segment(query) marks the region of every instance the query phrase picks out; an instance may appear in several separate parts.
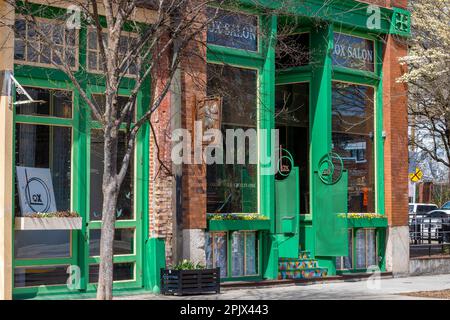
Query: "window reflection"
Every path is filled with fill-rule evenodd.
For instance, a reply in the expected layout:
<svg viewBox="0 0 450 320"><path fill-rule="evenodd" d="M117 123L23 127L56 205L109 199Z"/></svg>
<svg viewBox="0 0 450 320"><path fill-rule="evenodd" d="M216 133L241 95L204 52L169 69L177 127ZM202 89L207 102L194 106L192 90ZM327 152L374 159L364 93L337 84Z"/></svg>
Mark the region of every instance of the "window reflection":
<svg viewBox="0 0 450 320"><path fill-rule="evenodd" d="M58 211L63 211L70 210L71 176L71 128L52 126L25 124L20 123L16 125L16 166L43 168L49 168L51 173L56 203L56 207ZM34 231L15 231L15 257L24 259L27 258L44 258L67 257L71 256L70 247L70 231L66 230L42 231L38 230ZM21 216L17 188L16 184L15 193L15 212L16 216Z"/></svg>
<svg viewBox="0 0 450 320"><path fill-rule="evenodd" d="M134 250L134 229L124 229L120 228L115 230L113 246L113 254L116 255L133 254ZM89 243L90 256L100 256L100 247L101 229L93 229L95 230L90 230Z"/></svg>
<svg viewBox="0 0 450 320"><path fill-rule="evenodd" d="M371 87L358 85L339 83L333 83L332 98L332 129L333 151L339 154L342 158L344 162L344 166L348 171L348 208L349 212L375 212L375 197L374 156L374 89Z"/></svg>
<svg viewBox="0 0 450 320"><path fill-rule="evenodd" d="M222 128L224 151L225 156L228 151L225 142L225 133L227 129L256 129L257 125L257 74L256 70L243 69L227 66L212 64L208 64L207 77L208 77L207 90L208 96L219 96L223 98L222 115ZM250 139L246 139L245 148L245 164L237 164L236 157L233 164L213 164L207 166L207 212L228 213L257 213L257 164L249 164ZM238 144L235 142L235 155L242 151L237 149Z"/></svg>
<svg viewBox="0 0 450 320"><path fill-rule="evenodd" d="M102 189L104 158L104 145L103 132L100 130L91 130L90 181L90 220L101 220L102 214L103 194ZM134 215L133 210L134 174L134 162L132 157L124 180L120 189L117 204L116 216L118 220L122 220L133 219ZM125 132L121 131L119 134L118 153L117 160L119 168L126 151L127 142Z"/></svg>

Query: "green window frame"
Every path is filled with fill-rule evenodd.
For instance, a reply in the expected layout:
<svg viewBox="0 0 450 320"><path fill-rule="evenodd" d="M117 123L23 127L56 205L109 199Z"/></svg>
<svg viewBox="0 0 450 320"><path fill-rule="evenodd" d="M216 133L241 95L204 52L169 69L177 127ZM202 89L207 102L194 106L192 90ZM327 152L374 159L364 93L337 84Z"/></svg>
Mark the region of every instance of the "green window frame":
<svg viewBox="0 0 450 320"><path fill-rule="evenodd" d="M71 256L66 258L38 259L13 259L13 268L51 266L79 266L80 278L79 287L72 290L66 284L13 288L13 297L18 298L33 297L37 295L58 294L70 294L84 292L95 292L97 284L89 283L89 266L99 262L99 257L89 257L89 230L101 228L101 221L89 221L89 206L90 130L99 126L90 120L90 110L66 75L59 70L51 67L29 65L21 63L15 63L14 68L15 77L22 86L67 90L72 91L72 118L59 118L50 116L17 114L14 109L14 129L17 123L37 124L68 127L72 128L71 159L71 210L79 213L83 218L82 230L71 230ZM150 131L148 125L144 125L139 131L135 146L134 169L134 219L117 221L116 228L135 229L132 254L114 255L114 262L122 267L127 263L134 263L134 280L114 281L114 290L126 290L143 287L144 269L144 258L145 230L148 230L148 156ZM75 74L84 91L89 95L102 92L104 81L100 75L93 73L86 72L85 68L80 68ZM86 47L87 25L83 24L78 32L78 55L77 60L79 66L86 66ZM144 107L150 102L150 79L141 88L136 100L137 104L136 111L138 115L144 114ZM39 17L51 19L61 15L65 9L40 6L46 10L39 11ZM119 95L129 95L133 87L135 80L129 77L122 80L119 91ZM15 182L15 152L13 161L13 177ZM14 238L14 221L11 230ZM67 277L77 274L72 271ZM13 198L13 206L17 205ZM15 132L12 136L15 142Z"/></svg>

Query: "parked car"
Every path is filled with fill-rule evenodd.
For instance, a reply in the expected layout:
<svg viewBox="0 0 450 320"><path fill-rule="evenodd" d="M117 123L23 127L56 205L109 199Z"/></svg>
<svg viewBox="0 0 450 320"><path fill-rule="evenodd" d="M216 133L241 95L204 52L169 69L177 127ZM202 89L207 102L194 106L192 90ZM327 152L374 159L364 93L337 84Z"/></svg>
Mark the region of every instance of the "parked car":
<svg viewBox="0 0 450 320"><path fill-rule="evenodd" d="M410 203L409 206L409 214L424 214L429 212L433 210L439 209L437 205L436 204L426 203ZM449 208L447 209L450 209L450 201L449 204Z"/></svg>
<svg viewBox="0 0 450 320"><path fill-rule="evenodd" d="M422 240L423 236L421 230L423 229L422 224L422 220L428 212L438 209L438 207L436 204L426 203L409 203L409 220L410 236L411 240Z"/></svg>
<svg viewBox="0 0 450 320"><path fill-rule="evenodd" d="M439 209L428 212L425 216L417 219L417 221L420 225L422 229L421 235L423 240L431 239L432 240L437 240L441 242L444 240L446 241L448 237L442 234L443 229L447 230L447 226L450 222L450 210L445 210Z"/></svg>

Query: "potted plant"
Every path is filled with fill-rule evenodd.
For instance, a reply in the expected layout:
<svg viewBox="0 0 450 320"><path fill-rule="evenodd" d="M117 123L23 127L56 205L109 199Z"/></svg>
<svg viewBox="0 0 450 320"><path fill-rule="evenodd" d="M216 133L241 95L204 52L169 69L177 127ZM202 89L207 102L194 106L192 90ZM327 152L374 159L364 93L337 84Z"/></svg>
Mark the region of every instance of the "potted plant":
<svg viewBox="0 0 450 320"><path fill-rule="evenodd" d="M208 269L202 265L185 259L181 262L174 266L172 266L167 269L161 268L161 293L167 295L180 295L193 294L216 293L220 293L220 268Z"/></svg>
<svg viewBox="0 0 450 320"><path fill-rule="evenodd" d="M32 213L24 215L26 216L15 217L15 230L80 230L82 227L82 219L78 213L74 212L66 211L60 212L38 213Z"/></svg>

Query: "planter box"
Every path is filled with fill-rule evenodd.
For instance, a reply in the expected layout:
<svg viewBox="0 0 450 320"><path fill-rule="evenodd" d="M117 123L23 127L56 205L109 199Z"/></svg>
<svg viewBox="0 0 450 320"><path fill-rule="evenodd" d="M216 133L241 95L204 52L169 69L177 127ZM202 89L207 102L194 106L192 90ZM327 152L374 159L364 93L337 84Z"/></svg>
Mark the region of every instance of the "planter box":
<svg viewBox="0 0 450 320"><path fill-rule="evenodd" d="M248 230L270 230L270 220L208 220L208 231L227 231Z"/></svg>
<svg viewBox="0 0 450 320"><path fill-rule="evenodd" d="M355 219L349 218L348 221L348 225L349 227L358 228L378 228L387 227L388 224L387 219L388 218L382 217L378 218L370 218L372 219L367 218L363 218Z"/></svg>
<svg viewBox="0 0 450 320"><path fill-rule="evenodd" d="M220 268L195 270L180 270L164 269L162 268L160 272L161 282L161 293L167 295L181 295L192 294L215 293L220 293Z"/></svg>
<svg viewBox="0 0 450 320"><path fill-rule="evenodd" d="M82 229L82 217L57 217L45 218L23 217L15 217L15 230L78 230Z"/></svg>

